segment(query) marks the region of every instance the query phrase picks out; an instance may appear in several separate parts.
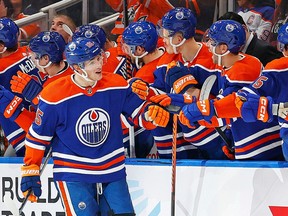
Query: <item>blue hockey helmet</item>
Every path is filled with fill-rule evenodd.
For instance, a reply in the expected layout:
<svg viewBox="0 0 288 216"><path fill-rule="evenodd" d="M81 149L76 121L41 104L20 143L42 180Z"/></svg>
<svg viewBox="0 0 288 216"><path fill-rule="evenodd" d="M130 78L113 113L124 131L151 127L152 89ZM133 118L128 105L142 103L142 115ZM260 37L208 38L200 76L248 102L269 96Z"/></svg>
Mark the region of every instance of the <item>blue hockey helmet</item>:
<svg viewBox="0 0 288 216"><path fill-rule="evenodd" d="M216 46L220 44L225 44L228 46L228 50L232 53L237 53L240 51L246 40L246 34L244 29L242 25L239 23L235 21L231 20L221 20L214 23L213 23L209 29L208 36L211 41L211 45Z"/></svg>
<svg viewBox="0 0 288 216"><path fill-rule="evenodd" d="M122 39L125 44L129 45L133 53L133 55L136 49L136 46L140 46L142 47L149 53L155 50L157 45L158 37L155 25L153 23L145 21L140 21L129 24L129 26L124 30L123 34Z"/></svg>
<svg viewBox="0 0 288 216"><path fill-rule="evenodd" d="M64 39L58 32L54 32L44 31L42 32L41 32L30 40L29 46L30 50L36 53L37 58L40 59L43 55L48 55L51 62L56 63L60 62L63 58L63 53L65 49L66 44Z"/></svg>
<svg viewBox="0 0 288 216"><path fill-rule="evenodd" d="M73 34L72 39L74 39L78 37L82 37L89 38L97 42L103 50L106 40L106 34L104 30L100 27L98 25L92 24L87 24L76 28L76 30Z"/></svg>
<svg viewBox="0 0 288 216"><path fill-rule="evenodd" d="M183 37L186 39L188 39L194 36L195 34L197 21L195 16L191 10L186 8L178 7L180 8L175 8L166 13L158 23L158 30L159 36L163 37L162 33L163 29L164 29L168 30L169 34L168 36L171 37L175 35L175 33L179 32L182 33Z"/></svg>
<svg viewBox="0 0 288 216"><path fill-rule="evenodd" d="M91 39L81 37L73 39L73 40L65 46L65 55L69 64L72 65L76 64L78 65L83 65L80 67L83 67L84 62L92 59L96 56L100 54L101 54L101 48L99 44Z"/></svg>
<svg viewBox="0 0 288 216"><path fill-rule="evenodd" d="M278 38L277 36L278 44L278 48L282 53L284 50L284 46L288 44L288 23L285 23L287 24L284 24L279 28L278 33Z"/></svg>
<svg viewBox="0 0 288 216"><path fill-rule="evenodd" d="M19 32L19 28L16 24L15 22L8 18L0 18L0 41L2 41L3 42L5 47L10 48L11 48L17 45L18 41Z"/></svg>

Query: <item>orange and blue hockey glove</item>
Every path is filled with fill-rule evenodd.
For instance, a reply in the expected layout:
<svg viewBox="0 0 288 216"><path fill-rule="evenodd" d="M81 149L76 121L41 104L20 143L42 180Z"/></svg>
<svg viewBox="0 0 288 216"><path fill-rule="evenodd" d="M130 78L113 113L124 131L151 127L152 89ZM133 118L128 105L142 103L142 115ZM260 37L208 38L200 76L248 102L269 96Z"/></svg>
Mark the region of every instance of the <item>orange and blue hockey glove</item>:
<svg viewBox="0 0 288 216"><path fill-rule="evenodd" d="M42 85L35 80L29 75L20 71L18 71L17 74L19 76L14 75L13 77L12 75L12 79L10 82L12 91L23 95L27 100L32 101L42 90Z"/></svg>
<svg viewBox="0 0 288 216"><path fill-rule="evenodd" d="M189 124L193 126L194 122L196 122L203 119L206 121L211 123L211 120L213 116L216 116L215 110L214 109L213 100L205 99L207 100L201 100L188 105L185 105L182 109L183 114L181 115L184 115L187 120L188 118ZM184 123L183 121L183 123L181 122L183 125Z"/></svg>
<svg viewBox="0 0 288 216"><path fill-rule="evenodd" d="M168 64L166 74L165 80L166 84L172 88L175 92L176 93L184 94L188 89L198 83L190 71L188 67L184 66L183 63L179 62L172 61L172 62Z"/></svg>
<svg viewBox="0 0 288 216"><path fill-rule="evenodd" d="M133 92L137 94L139 98L141 98L143 100L149 100L150 97L155 95L154 91L150 88L149 83L146 82L139 78L131 78L133 79L129 79L128 82L129 83L131 87Z"/></svg>
<svg viewBox="0 0 288 216"><path fill-rule="evenodd" d="M8 118L12 121L14 121L18 116L21 112L23 107L22 100L23 102L22 98L19 97L14 95L9 91L2 86L0 86L0 112L7 118Z"/></svg>
<svg viewBox="0 0 288 216"><path fill-rule="evenodd" d="M166 127L168 123L170 116L169 112L163 108L158 105L151 103L146 106L143 115L145 116L143 116L145 120L154 124L155 126Z"/></svg>
<svg viewBox="0 0 288 216"><path fill-rule="evenodd" d="M235 103L241 114L241 118L246 122L254 122L258 120L265 122L271 122L273 119L273 99L270 97L263 97L253 94L249 93L244 95L246 96L245 97L241 94L236 97L235 102Z"/></svg>
<svg viewBox="0 0 288 216"><path fill-rule="evenodd" d="M25 165L21 167L22 178L21 181L21 190L23 193L24 197L26 197L30 189L32 191L28 198L31 202L37 202L38 197L40 197L42 193L41 187L40 174L39 166L35 164L34 164L27 166Z"/></svg>
<svg viewBox="0 0 288 216"><path fill-rule="evenodd" d="M197 101L197 99L195 96L191 96L187 94L161 94L159 95L151 96L150 101L166 108L169 112L178 114L181 111L182 107L188 104L190 104Z"/></svg>

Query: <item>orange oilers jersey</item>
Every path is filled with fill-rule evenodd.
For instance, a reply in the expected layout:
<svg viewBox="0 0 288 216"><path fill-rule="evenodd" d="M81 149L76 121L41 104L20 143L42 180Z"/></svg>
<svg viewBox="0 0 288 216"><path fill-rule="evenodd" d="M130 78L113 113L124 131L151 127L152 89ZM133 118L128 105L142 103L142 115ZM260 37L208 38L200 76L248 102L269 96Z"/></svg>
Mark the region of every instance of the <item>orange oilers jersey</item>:
<svg viewBox="0 0 288 216"><path fill-rule="evenodd" d="M137 21L149 21L155 24L156 25L158 21L159 20L163 17L165 13L172 9L173 7L169 2L168 0L144 0L140 2L139 0L137 1L129 1L128 4L128 9L127 7L129 23ZM123 13L122 0L120 1L116 1L106 0L106 1L113 9L117 11L121 11L121 13L115 22L115 26L110 33L115 34L122 34L125 27L124 24L124 17ZM117 2L118 4L120 6L117 6Z"/></svg>
<svg viewBox="0 0 288 216"><path fill-rule="evenodd" d="M260 61L256 58L250 55L244 54L240 54L242 58L242 59L234 63L232 67L225 69L222 70L220 82L223 93L220 94L224 96L231 94L233 92L235 92L245 86L246 86L250 84L258 78L261 74L262 69L262 65Z"/></svg>
<svg viewBox="0 0 288 216"><path fill-rule="evenodd" d="M127 78L126 67L126 58L118 55L117 47L114 47L110 48L106 51L105 52L107 60L107 62L103 65L102 70L109 73L113 73L117 74L121 76L125 79Z"/></svg>
<svg viewBox="0 0 288 216"><path fill-rule="evenodd" d="M33 161L36 156L37 150L44 150L53 138L53 159L55 163L53 168L55 180L60 180L67 181L72 180L92 183L101 182L110 182L126 176L124 164L125 162L122 131L120 117L121 113L125 113L135 119L139 119L139 125L143 125L143 120L140 116L144 103L137 95L133 93L131 88L126 81L120 76L115 74L103 72L101 80L97 81L94 86L84 88L78 85L73 78L77 75L66 76L55 81L50 84L42 90L35 120L29 130L26 140L25 145L29 147L29 151L25 156L25 161Z"/></svg>
<svg viewBox="0 0 288 216"><path fill-rule="evenodd" d="M134 77L136 77L140 78L146 82L150 84L154 83L154 74L153 74L156 69L157 63L158 65L159 58L156 59L152 61L147 64L146 64L139 69L136 73Z"/></svg>
<svg viewBox="0 0 288 216"><path fill-rule="evenodd" d="M48 76L47 80L44 82L43 87L47 86L49 84L54 81L58 79L66 76L71 75L74 73L73 69L69 66L67 62L65 60L65 67L60 71L56 74L52 76Z"/></svg>
<svg viewBox="0 0 288 216"><path fill-rule="evenodd" d="M288 61L287 57L281 57L283 58L276 59L270 62L265 66L264 70L273 70L277 69L275 70L280 69L278 70L286 69L288 66Z"/></svg>

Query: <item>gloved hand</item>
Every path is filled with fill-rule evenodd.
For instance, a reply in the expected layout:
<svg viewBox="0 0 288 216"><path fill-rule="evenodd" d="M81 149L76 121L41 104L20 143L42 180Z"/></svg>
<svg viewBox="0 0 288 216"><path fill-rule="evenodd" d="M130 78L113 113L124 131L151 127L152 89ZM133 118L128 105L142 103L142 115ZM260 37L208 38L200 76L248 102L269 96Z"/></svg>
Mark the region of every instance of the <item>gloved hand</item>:
<svg viewBox="0 0 288 216"><path fill-rule="evenodd" d="M169 111L172 113L179 113L184 105L190 104L197 101L197 98L194 96L191 97L190 95L186 94L159 94L161 95L156 95L151 97L150 100L151 102L159 104L161 106L165 107Z"/></svg>
<svg viewBox="0 0 288 216"><path fill-rule="evenodd" d="M208 128L223 127L221 126L227 125L231 123L230 119L226 118L218 118L215 116L213 116L210 120L209 122L208 122L204 120L200 120L198 121L199 125L204 126Z"/></svg>
<svg viewBox="0 0 288 216"><path fill-rule="evenodd" d="M195 128L195 126L194 122L190 122L189 120L185 115L182 110L181 110L179 114L179 121L184 125L185 125L190 128L193 129Z"/></svg>
<svg viewBox="0 0 288 216"><path fill-rule="evenodd" d="M0 112L4 114L5 117L11 119L9 120L13 121L17 118L21 111L23 107L22 100L23 99L19 97L14 95L8 90L4 88L4 87L0 85Z"/></svg>
<svg viewBox="0 0 288 216"><path fill-rule="evenodd" d="M214 116L216 116L214 109L213 102L213 100L205 99L207 100L201 100L196 102L189 105L184 106L182 109L183 113L187 119L189 119L190 124L194 122L196 122L203 119L208 122L211 123L211 118Z"/></svg>
<svg viewBox="0 0 288 216"><path fill-rule="evenodd" d="M198 83L195 79L194 77L189 70L190 69L182 64L184 63L178 62L172 61L172 62L168 64L166 74L165 81L170 87L174 89L175 93L180 94L184 94L189 88Z"/></svg>
<svg viewBox="0 0 288 216"><path fill-rule="evenodd" d="M246 95L244 101L242 96L241 95L236 97L235 102L235 103L237 107L240 111L242 119L246 122L254 122L258 120L265 122L271 122L273 119L273 99L270 97L261 97L258 95L252 94L250 93Z"/></svg>
<svg viewBox="0 0 288 216"><path fill-rule="evenodd" d="M146 121L151 122L155 125L158 126L162 127L166 127L168 123L169 119L170 116L168 111L167 111L163 108L159 106L152 103L150 104L148 104L145 108L143 116Z"/></svg>
<svg viewBox="0 0 288 216"><path fill-rule="evenodd" d="M24 197L26 197L28 193L29 190L32 190L32 192L28 198L31 202L36 202L38 198L39 197L40 197L42 192L41 188L40 173L39 166L35 164L31 164L33 165L25 166L25 165L21 167L22 178L21 181L21 190L23 193Z"/></svg>
<svg viewBox="0 0 288 216"><path fill-rule="evenodd" d="M20 71L18 71L17 74L19 76L14 75L13 77L12 75L12 79L10 82L11 86L11 90L14 92L22 94L27 100L32 101L42 90L42 85L35 80L29 75Z"/></svg>
<svg viewBox="0 0 288 216"><path fill-rule="evenodd" d="M147 98L149 94L150 90L149 85L148 83L139 78L133 78L129 80L128 81L132 89L132 91L138 95L138 97L144 100L145 100L149 99Z"/></svg>

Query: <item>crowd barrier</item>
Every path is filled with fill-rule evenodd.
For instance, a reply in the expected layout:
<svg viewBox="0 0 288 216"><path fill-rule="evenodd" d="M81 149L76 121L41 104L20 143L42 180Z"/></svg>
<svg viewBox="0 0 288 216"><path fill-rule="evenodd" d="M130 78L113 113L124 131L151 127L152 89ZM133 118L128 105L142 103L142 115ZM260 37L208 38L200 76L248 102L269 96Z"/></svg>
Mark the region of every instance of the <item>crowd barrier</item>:
<svg viewBox="0 0 288 216"><path fill-rule="evenodd" d="M281 216L288 215L288 162L270 162L266 161L260 162L255 162L188 160L177 160L176 187L176 216ZM127 176L129 188L137 216L169 216L171 207L170 197L171 193L171 160L149 159L127 159ZM58 194L53 183L52 170L52 161L50 160L41 178L42 182L43 192L38 203L27 203L24 209L24 216L64 216L64 214ZM20 185L20 168L23 158L0 158L0 182L1 188L0 215L7 216L12 215L5 203L3 199L3 195L9 195L13 200L16 206L20 207L23 197L19 187Z"/></svg>

